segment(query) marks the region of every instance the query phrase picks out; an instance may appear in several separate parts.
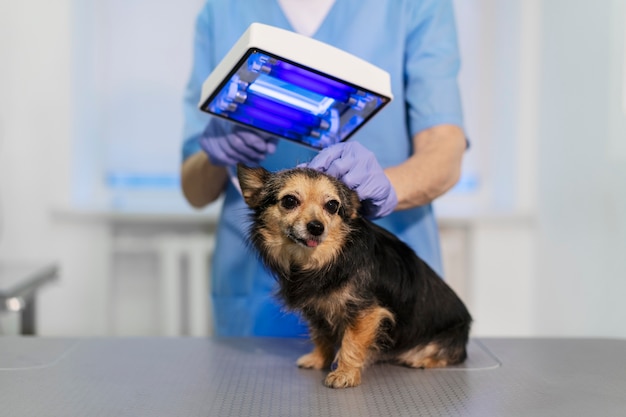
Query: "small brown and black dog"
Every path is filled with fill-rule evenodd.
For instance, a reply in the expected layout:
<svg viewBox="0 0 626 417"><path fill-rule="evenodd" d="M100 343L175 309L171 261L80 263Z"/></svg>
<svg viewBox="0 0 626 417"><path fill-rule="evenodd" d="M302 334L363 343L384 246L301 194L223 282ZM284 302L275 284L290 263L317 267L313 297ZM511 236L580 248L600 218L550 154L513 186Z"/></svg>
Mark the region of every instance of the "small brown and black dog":
<svg viewBox="0 0 626 417"><path fill-rule="evenodd" d="M324 381L326 386L336 388L352 387L360 384L362 370L368 364L378 361L387 361L415 368L432 368L461 363L466 359L466 348L472 319L465 306L450 287L409 247L392 234L359 215L360 203L357 194L340 181L312 169L299 168L271 173L262 168L250 168L238 165L238 176L244 199L253 211L249 237L265 265L273 272L279 283L278 293L289 309L301 312L308 323L314 347L312 352L299 358L296 365L303 368L327 369L335 365Z"/></svg>

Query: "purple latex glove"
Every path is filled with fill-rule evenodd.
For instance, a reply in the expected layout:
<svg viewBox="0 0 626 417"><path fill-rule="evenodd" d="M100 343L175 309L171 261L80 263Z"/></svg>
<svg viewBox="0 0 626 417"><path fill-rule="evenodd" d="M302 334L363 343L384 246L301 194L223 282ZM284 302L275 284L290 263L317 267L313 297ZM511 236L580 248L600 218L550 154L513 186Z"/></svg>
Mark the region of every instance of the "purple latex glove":
<svg viewBox="0 0 626 417"><path fill-rule="evenodd" d="M214 165L225 166L235 166L238 162L248 166L256 166L269 154L273 153L276 149L278 138L263 132L249 129L221 120L214 118L209 122L200 140L200 146L207 154L210 160Z"/></svg>
<svg viewBox="0 0 626 417"><path fill-rule="evenodd" d="M385 216L393 212L398 203L396 192L373 153L358 142L344 142L329 147L323 150L310 162L304 166L323 172L339 179L352 189L356 191L362 201L361 214L368 218L377 218Z"/></svg>

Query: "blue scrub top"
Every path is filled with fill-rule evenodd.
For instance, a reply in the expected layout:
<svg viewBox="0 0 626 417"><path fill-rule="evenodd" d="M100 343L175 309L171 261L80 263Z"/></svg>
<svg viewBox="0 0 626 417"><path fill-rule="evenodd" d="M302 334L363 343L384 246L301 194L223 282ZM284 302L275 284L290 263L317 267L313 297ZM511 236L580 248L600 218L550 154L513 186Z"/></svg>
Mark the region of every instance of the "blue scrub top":
<svg viewBox="0 0 626 417"><path fill-rule="evenodd" d="M351 53L376 65L390 73L394 100L350 139L358 141L375 153L382 168L400 164L412 154L412 138L416 133L439 124L463 125L457 79L459 60L455 24L451 0L337 0L313 37ZM229 183L227 187L216 238L217 242L212 268L212 295L216 333L221 336L307 336L306 324L296 315L283 310L279 301L273 296L276 282L259 261L247 241L249 211L238 191ZM194 62L191 76L186 89L183 159L201 150L198 141L211 117L197 109L202 83L251 23L258 22L293 31L277 0L208 0L197 18L194 43ZM438 231L431 204L408 210L398 211L376 222L392 232L412 247L432 268L443 276ZM315 152L286 140L280 140L276 152L262 164L270 170L289 168L311 159Z"/></svg>

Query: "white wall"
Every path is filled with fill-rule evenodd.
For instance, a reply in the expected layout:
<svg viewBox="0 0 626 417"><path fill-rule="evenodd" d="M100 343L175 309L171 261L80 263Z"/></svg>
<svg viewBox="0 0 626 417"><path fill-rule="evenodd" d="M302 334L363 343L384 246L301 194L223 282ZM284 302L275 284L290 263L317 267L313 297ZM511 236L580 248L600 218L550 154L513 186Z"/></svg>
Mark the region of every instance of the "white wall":
<svg viewBox="0 0 626 417"><path fill-rule="evenodd" d="M456 224L459 215L465 231L466 255L467 263L463 266L467 280L463 296L474 317L473 334L477 336L526 336L534 334L534 281L536 277L536 200L537 128L538 110L537 106L540 47L539 33L540 13L540 0L505 2L495 0L457 0L455 4L458 23L462 60L460 77L467 132L472 144L465 158L479 164L481 187L478 194L470 199L454 194L444 196L436 205L445 232Z"/></svg>
<svg viewBox="0 0 626 417"><path fill-rule="evenodd" d="M535 293L535 314L536 332L543 334L570 334L626 337L626 304L623 299L626 292L626 160L626 108L623 103L626 74L625 49L626 5L620 0L603 2L555 0L543 4L540 107L538 205L539 209L538 266Z"/></svg>
<svg viewBox="0 0 626 417"><path fill-rule="evenodd" d="M36 2L2 2L0 6L1 50L0 80L2 94L0 100L1 168L3 215L2 255L21 255L46 256L49 249L48 242L52 232L48 219L48 208L51 203L66 200L69 191L68 186L70 173L67 164L70 152L70 127L71 123L70 98L69 0L53 3L40 1Z"/></svg>
<svg viewBox="0 0 626 417"><path fill-rule="evenodd" d="M58 261L61 267L62 280L44 291L41 298L40 319L41 328L46 334L74 335L101 334L104 330L102 289L97 287L98 277L107 277L106 252L101 251L107 240L106 228L102 225L89 223L66 223L53 220L51 216L52 208L67 205L70 198L72 147L71 58L71 0L61 0L53 2L32 0L27 2L0 2L0 92L0 195L1 203L0 260Z"/></svg>
<svg viewBox="0 0 626 417"><path fill-rule="evenodd" d="M495 203L528 214L519 219L484 219L475 223L470 242L472 252L469 299L476 320L475 328L478 335L525 335L626 337L626 305L623 300L626 289L626 107L626 4L618 0L602 2L556 0L548 2L496 2L490 12L497 22L494 41L495 61L486 61L486 65L497 65L501 59L509 63L498 67L489 86L497 86L489 146L497 146L492 153L492 175L501 176L492 187L498 195ZM513 181L504 173L513 169ZM511 188L500 194L501 187ZM513 144L507 139L515 136Z"/></svg>
<svg viewBox="0 0 626 417"><path fill-rule="evenodd" d="M176 2L156 2L148 0L137 0L130 2L122 0L75 0L72 9L73 20L72 52L74 119L74 148L78 149L73 162L74 171L81 174L73 177L73 204L80 207L93 206L119 210L148 209L156 205L160 209L187 207L177 186L181 154L182 108L182 95L191 69L192 43L195 18L204 0L187 0ZM143 188L125 185L129 178L144 180L165 180L167 185ZM117 178L114 182L121 185L111 186L110 178Z"/></svg>
<svg viewBox="0 0 626 417"><path fill-rule="evenodd" d="M177 93L171 95L166 111L177 112L165 130L159 126L162 110L150 132L160 129L171 138L172 164L177 164L182 91L189 66L194 19L201 1L193 0L182 6L176 3L151 4L156 17L149 20L152 26L142 25L143 11L133 9L137 30L129 26L132 22L124 21L124 31L140 46L156 32L165 40L176 26L186 40L184 45L167 44L169 52L162 54L152 48L138 52L133 56L117 56L118 45L101 38L104 33L118 34L113 11L123 15L125 3L113 0L61 0L53 2L30 0L26 2L0 2L0 161L0 261L56 261L61 269L59 281L40 292L39 329L44 335L110 335L114 313L110 295L115 289L111 279L116 270L112 268L111 231L108 223L97 216L86 216L66 211L70 207L98 204L106 200L102 185L102 151L107 149L108 119L114 116L111 110L115 107L109 95L142 87L132 83L138 79L137 70L125 79L131 86L117 85L112 89L109 83L120 77L119 67L123 61L145 69L152 64L144 59L162 55L159 70L151 73L161 76L168 71L176 74ZM171 56L177 49L182 57L176 65L168 64ZM128 103L127 113L142 111ZM180 20L180 15L186 15L187 27ZM145 111L139 114L145 122Z"/></svg>

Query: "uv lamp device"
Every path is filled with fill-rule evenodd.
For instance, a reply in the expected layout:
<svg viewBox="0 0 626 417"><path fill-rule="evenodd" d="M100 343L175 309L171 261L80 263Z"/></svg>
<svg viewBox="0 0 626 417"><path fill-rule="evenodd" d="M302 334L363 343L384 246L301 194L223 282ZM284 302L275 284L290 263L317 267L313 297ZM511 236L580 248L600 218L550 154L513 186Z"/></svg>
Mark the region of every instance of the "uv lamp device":
<svg viewBox="0 0 626 417"><path fill-rule="evenodd" d="M387 72L359 58L344 51L300 34L254 22L246 31L203 83L199 107L202 111L318 149L346 140L392 100L390 76Z"/></svg>

